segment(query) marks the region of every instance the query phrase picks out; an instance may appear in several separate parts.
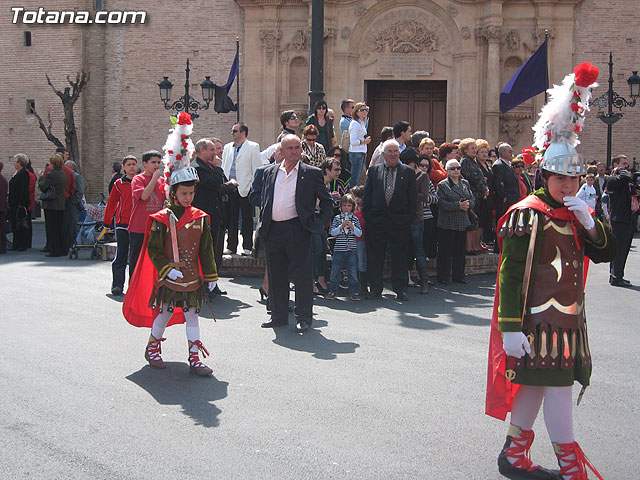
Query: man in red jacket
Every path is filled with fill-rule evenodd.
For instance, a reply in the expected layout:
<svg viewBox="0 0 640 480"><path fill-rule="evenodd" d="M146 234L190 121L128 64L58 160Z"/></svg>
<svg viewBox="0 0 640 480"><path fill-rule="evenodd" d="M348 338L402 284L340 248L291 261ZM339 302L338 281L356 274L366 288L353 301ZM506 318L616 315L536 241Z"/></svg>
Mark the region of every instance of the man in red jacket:
<svg viewBox="0 0 640 480"><path fill-rule="evenodd" d="M128 262L129 244L129 233L127 229L129 224L132 203L131 182L137 171L138 165L136 156L129 155L123 158L122 164L124 168L125 175L116 180L110 193L103 221L106 225L110 225L115 217L115 228L117 247L115 256L112 262L112 280L111 293L114 295L122 295L124 290L125 271ZM132 274L131 267L128 274L130 278Z"/></svg>

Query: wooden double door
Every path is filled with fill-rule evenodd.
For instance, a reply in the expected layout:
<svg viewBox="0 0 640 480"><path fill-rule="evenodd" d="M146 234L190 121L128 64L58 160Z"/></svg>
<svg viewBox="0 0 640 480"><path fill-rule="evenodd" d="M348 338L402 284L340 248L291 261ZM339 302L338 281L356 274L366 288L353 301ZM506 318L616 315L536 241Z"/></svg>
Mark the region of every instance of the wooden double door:
<svg viewBox="0 0 640 480"><path fill-rule="evenodd" d="M437 146L446 140L446 101L447 93L446 81L385 81L374 80L365 82L365 95L367 103L370 107L368 132L372 137L372 145L369 149L369 157L380 141L380 133L383 127L392 126L399 121L406 120L411 124L413 131L422 130L427 130Z"/></svg>

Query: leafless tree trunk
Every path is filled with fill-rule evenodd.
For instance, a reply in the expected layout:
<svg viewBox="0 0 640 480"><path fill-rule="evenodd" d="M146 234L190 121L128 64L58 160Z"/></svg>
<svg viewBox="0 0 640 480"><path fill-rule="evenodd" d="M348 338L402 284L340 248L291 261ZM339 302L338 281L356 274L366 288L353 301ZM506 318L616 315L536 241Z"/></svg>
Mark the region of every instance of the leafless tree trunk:
<svg viewBox="0 0 640 480"><path fill-rule="evenodd" d="M65 146L52 132L52 125L50 111L48 115L48 126L46 126L38 113L34 110L34 114L38 120L40 129L43 131L48 140L58 147L62 147L68 150L70 158L76 162L78 168L77 172L82 172L82 160L79 153L78 137L75 124L73 108L80 95L81 91L86 85L89 80L89 73L82 71L77 73L74 81L67 75L67 81L70 85L61 90L57 89L52 83L48 75L46 75L47 82L54 92L62 101L64 112L64 122Z"/></svg>

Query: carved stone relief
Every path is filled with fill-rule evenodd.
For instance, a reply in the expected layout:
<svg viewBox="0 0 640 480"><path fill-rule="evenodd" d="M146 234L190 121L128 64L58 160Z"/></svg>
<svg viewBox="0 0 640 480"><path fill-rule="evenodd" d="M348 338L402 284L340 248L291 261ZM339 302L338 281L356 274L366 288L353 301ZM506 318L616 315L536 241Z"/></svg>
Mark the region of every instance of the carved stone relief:
<svg viewBox="0 0 640 480"><path fill-rule="evenodd" d="M535 28L533 31L533 37L535 41L536 46L540 46L544 40L545 36L545 32L547 32L550 39L554 39L556 34L555 29L551 28Z"/></svg>
<svg viewBox="0 0 640 480"><path fill-rule="evenodd" d="M260 35L262 42L262 47L264 48L268 64L272 63L274 53L276 49L279 45L279 41L281 37L281 31L277 30L261 30Z"/></svg>
<svg viewBox="0 0 640 480"><path fill-rule="evenodd" d="M457 16L458 12L458 10L453 4L449 4L447 7L447 11L451 14L450 15L454 17Z"/></svg>
<svg viewBox="0 0 640 480"><path fill-rule="evenodd" d="M515 30L510 30L505 37L505 42L508 50L512 51L516 51L520 49L521 41L520 34Z"/></svg>
<svg viewBox="0 0 640 480"><path fill-rule="evenodd" d="M393 53L415 53L425 51L429 52L438 50L439 44L437 36L424 25L411 20L398 23L390 26L378 34L375 39L375 45L374 50L378 52L389 51Z"/></svg>
<svg viewBox="0 0 640 480"><path fill-rule="evenodd" d="M491 43L500 43L504 40L505 36L505 31L503 27L492 25L476 29L476 38L480 39L481 41L485 41Z"/></svg>
<svg viewBox="0 0 640 480"><path fill-rule="evenodd" d="M467 40L471 38L471 32L469 28L465 26L461 28L461 35L463 39Z"/></svg>
<svg viewBox="0 0 640 480"><path fill-rule="evenodd" d="M296 31L291 41L291 44L294 50L300 52L305 50L307 45L307 37L302 29Z"/></svg>
<svg viewBox="0 0 640 480"><path fill-rule="evenodd" d="M349 39L351 35L351 28L347 26L341 30L341 38L347 40L345 39Z"/></svg>
<svg viewBox="0 0 640 480"><path fill-rule="evenodd" d="M354 8L354 13L356 16L360 16L364 14L367 8L365 5L359 5Z"/></svg>
<svg viewBox="0 0 640 480"><path fill-rule="evenodd" d="M502 131L504 133L506 133L508 142L512 146L517 144L516 135L522 132L523 128L522 122L517 119L507 119L503 122Z"/></svg>
<svg viewBox="0 0 640 480"><path fill-rule="evenodd" d="M324 40L327 42L331 42L331 44L335 44L335 43L337 36L337 29L328 27L330 28L325 28L324 35Z"/></svg>

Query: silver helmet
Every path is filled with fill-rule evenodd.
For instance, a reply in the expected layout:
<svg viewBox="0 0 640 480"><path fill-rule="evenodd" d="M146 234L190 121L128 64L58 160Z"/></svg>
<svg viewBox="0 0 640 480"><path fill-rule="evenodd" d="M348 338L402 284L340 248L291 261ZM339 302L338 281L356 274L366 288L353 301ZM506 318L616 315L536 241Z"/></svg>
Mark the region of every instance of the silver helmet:
<svg viewBox="0 0 640 480"><path fill-rule="evenodd" d="M544 154L540 167L543 169L553 173L574 177L586 174L586 167L580 154L576 151L575 147L563 138L559 138L551 143L547 148ZM571 132L567 132L568 138Z"/></svg>
<svg viewBox="0 0 640 480"><path fill-rule="evenodd" d="M177 184L182 183L193 181L199 181L199 177L195 168L191 166L186 166L188 167L179 168L173 171L169 179L169 184L172 186Z"/></svg>

